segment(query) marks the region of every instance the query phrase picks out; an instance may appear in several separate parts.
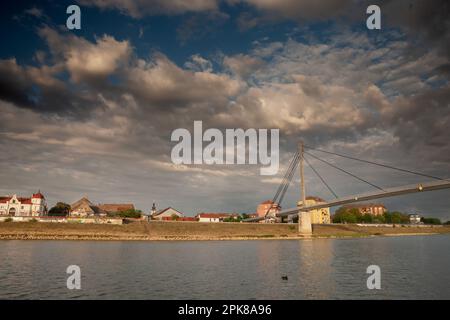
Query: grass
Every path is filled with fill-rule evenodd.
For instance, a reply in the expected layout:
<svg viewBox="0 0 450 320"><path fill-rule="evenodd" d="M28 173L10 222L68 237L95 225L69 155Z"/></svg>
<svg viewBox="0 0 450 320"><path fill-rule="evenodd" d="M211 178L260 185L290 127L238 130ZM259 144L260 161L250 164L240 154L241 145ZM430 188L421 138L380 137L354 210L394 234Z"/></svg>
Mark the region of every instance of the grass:
<svg viewBox="0 0 450 320"><path fill-rule="evenodd" d="M168 222L154 221L149 223L140 221L122 225L68 223L16 222L10 223L11 219L6 219L6 223L0 223L0 239L92 239L111 240L132 239L136 240L155 239L183 240L246 239L262 239L279 238L290 239L299 237L296 225L288 224L231 223ZM363 227L349 224L337 225L313 225L313 237L317 238L364 237L401 234L450 233L450 226L421 228L415 227L394 228L390 227Z"/></svg>

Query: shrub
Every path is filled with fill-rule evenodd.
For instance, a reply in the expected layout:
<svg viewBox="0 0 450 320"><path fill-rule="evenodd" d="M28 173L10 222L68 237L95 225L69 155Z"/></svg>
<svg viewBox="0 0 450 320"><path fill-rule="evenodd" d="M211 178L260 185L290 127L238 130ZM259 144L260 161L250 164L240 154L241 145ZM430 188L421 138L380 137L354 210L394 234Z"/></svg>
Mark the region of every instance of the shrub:
<svg viewBox="0 0 450 320"><path fill-rule="evenodd" d="M3 221L6 222L11 222L14 220L10 217L8 218L7 218Z"/></svg>
<svg viewBox="0 0 450 320"><path fill-rule="evenodd" d="M428 218L422 217L421 220L424 224L427 224L438 225L442 224L440 220L441 219L435 218Z"/></svg>
<svg viewBox="0 0 450 320"><path fill-rule="evenodd" d="M141 210L129 209L127 210L116 212L112 214L107 214L112 217L131 218L141 218L142 214L142 212Z"/></svg>

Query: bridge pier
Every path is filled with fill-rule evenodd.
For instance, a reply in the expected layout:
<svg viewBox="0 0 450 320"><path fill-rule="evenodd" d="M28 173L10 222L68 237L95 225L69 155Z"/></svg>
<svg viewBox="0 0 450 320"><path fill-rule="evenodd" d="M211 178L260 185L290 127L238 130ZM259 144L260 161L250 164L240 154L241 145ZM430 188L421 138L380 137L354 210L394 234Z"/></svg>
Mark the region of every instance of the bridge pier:
<svg viewBox="0 0 450 320"><path fill-rule="evenodd" d="M311 212L299 211L298 216L299 217L298 222L298 230L300 235L303 235L308 236L312 235L312 233Z"/></svg>

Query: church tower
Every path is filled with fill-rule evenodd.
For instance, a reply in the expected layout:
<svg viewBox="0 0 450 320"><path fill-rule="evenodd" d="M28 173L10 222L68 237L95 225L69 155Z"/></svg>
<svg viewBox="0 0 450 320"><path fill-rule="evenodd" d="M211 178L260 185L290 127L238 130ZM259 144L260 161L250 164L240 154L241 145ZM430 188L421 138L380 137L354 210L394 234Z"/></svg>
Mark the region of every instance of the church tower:
<svg viewBox="0 0 450 320"><path fill-rule="evenodd" d="M154 216L156 213L156 206L154 201L152 207L151 211L151 215Z"/></svg>

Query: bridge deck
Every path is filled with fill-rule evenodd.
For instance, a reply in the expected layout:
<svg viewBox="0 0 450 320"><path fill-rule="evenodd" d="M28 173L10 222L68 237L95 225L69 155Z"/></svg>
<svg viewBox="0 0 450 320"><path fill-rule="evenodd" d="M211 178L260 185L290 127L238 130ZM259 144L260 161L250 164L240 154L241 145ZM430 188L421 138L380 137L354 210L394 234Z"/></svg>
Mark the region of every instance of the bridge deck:
<svg viewBox="0 0 450 320"><path fill-rule="evenodd" d="M307 211L329 207L376 199L390 197L407 194L421 192L432 191L444 189L450 189L450 180L442 180L444 181L429 182L416 184L397 187L385 189L384 191L379 191L341 198L328 202L311 206L297 208L299 207L283 210L276 214L277 217L284 217L293 214L297 214L301 211ZM264 217L259 217L243 220L247 222L255 222L264 220Z"/></svg>

